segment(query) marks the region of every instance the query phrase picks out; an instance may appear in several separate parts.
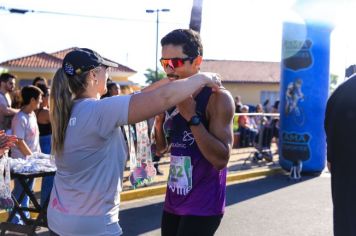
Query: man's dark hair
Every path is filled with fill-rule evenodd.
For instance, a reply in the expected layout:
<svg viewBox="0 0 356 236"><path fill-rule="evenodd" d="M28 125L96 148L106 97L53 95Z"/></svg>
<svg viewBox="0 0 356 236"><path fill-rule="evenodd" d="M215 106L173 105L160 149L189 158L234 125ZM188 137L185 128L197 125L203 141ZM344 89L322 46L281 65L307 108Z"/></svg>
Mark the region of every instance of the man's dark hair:
<svg viewBox="0 0 356 236"><path fill-rule="evenodd" d="M47 86L44 84L39 84L35 86L37 87L42 91L42 95L46 97L47 96L49 95L49 91L47 90L49 90L48 86Z"/></svg>
<svg viewBox="0 0 356 236"><path fill-rule="evenodd" d="M277 111L279 109L279 105L280 101L278 100L276 101L275 102L273 106L273 109L274 107Z"/></svg>
<svg viewBox="0 0 356 236"><path fill-rule="evenodd" d="M114 83L111 77L108 77L106 84L108 85L109 84Z"/></svg>
<svg viewBox="0 0 356 236"><path fill-rule="evenodd" d="M204 56L203 55L203 47L201 41L201 39L199 33L190 29L176 29L169 33L161 39L161 46L169 45L170 44L178 46L181 45L183 48L183 53L190 57Z"/></svg>
<svg viewBox="0 0 356 236"><path fill-rule="evenodd" d="M12 74L8 73L2 73L0 76L0 83L2 82L7 83L10 79L15 78L16 80L16 76Z"/></svg>
<svg viewBox="0 0 356 236"><path fill-rule="evenodd" d="M108 83L107 86L107 90L109 91L110 90L115 86L119 87L118 86L115 82L110 82L112 83Z"/></svg>
<svg viewBox="0 0 356 236"><path fill-rule="evenodd" d="M42 77L43 76L39 76L33 79L35 80L32 81L32 85L37 85L35 84L39 81L43 81L45 85L48 85L47 82L46 78Z"/></svg>
<svg viewBox="0 0 356 236"><path fill-rule="evenodd" d="M32 98L34 98L36 101L40 95L43 94L41 90L37 87L32 85L30 85L22 88L21 92L22 100L23 100L22 105L24 106L29 104Z"/></svg>

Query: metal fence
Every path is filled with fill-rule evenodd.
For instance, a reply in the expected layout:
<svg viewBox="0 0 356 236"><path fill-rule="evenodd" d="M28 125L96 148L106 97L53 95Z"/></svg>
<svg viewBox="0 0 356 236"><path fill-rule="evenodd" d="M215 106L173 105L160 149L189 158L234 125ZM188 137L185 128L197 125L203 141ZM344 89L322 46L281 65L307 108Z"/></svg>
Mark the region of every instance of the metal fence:
<svg viewBox="0 0 356 236"><path fill-rule="evenodd" d="M234 138L234 144L232 148L237 149L250 154L246 160L260 161L259 160L273 161L273 154L275 150L272 149L272 143L275 143L274 149L276 149L278 142L277 142L279 134L279 113L235 113L233 124Z"/></svg>

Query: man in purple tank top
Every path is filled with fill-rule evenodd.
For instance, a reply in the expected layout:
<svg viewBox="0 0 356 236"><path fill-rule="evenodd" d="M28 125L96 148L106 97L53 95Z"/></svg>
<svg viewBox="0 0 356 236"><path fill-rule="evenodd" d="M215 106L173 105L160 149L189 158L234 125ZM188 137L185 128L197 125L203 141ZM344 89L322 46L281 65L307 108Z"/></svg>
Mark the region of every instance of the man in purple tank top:
<svg viewBox="0 0 356 236"><path fill-rule="evenodd" d="M162 220L162 236L213 235L219 226L224 213L225 203L227 164L230 156L233 140L232 126L234 111L234 101L230 93L224 88L214 91L207 87L203 87L189 98L165 113L164 121L160 115L156 117L155 127L157 148L161 151L166 151L169 143L171 157L170 170ZM169 33L161 40L162 50L161 63L168 77L177 80L186 78L199 72L202 61L203 49L199 34L192 30L178 29Z"/></svg>

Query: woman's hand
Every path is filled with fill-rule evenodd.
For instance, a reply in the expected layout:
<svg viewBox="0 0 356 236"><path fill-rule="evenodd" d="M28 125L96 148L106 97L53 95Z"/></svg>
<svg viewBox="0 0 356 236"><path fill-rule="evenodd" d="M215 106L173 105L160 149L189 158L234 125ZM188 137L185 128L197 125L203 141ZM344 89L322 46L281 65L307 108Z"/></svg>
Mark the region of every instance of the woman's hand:
<svg viewBox="0 0 356 236"><path fill-rule="evenodd" d="M213 91L215 91L219 90L222 86L221 81L221 77L220 75L216 73L206 72L200 72L190 77L196 77L201 79L205 82L205 86L212 87Z"/></svg>
<svg viewBox="0 0 356 236"><path fill-rule="evenodd" d="M18 138L14 135L6 135L6 134L2 129L0 132L0 155L2 155L6 152L5 151L12 147L16 145L17 139Z"/></svg>

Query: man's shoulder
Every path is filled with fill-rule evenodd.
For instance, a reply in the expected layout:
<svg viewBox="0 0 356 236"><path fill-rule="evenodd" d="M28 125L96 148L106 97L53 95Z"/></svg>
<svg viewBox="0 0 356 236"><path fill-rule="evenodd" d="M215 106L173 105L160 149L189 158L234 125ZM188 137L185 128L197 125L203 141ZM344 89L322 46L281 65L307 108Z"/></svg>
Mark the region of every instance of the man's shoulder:
<svg viewBox="0 0 356 236"><path fill-rule="evenodd" d="M232 96L230 92L224 88L222 88L217 91L216 91L211 94L211 98L209 99L209 103L211 103L215 105L229 104L229 103L234 105L234 101Z"/></svg>
<svg viewBox="0 0 356 236"><path fill-rule="evenodd" d="M18 128L22 127L23 128L27 127L30 121L29 118L29 116L25 113L21 111L17 113L13 116L12 120L12 124L14 127L18 127Z"/></svg>
<svg viewBox="0 0 356 236"><path fill-rule="evenodd" d="M25 113L22 111L19 112L14 115L14 119L21 121L25 121L29 120L29 116Z"/></svg>
<svg viewBox="0 0 356 236"><path fill-rule="evenodd" d="M213 92L209 100L208 107L208 111L210 114L214 114L222 112L224 112L224 114L233 114L235 111L235 105L234 100L230 92L224 88L214 92Z"/></svg>
<svg viewBox="0 0 356 236"><path fill-rule="evenodd" d="M329 106L331 102L332 103L337 100L342 99L349 100L347 99L352 98L355 90L356 84L356 77L353 77L340 84L330 96L328 100L328 104Z"/></svg>
<svg viewBox="0 0 356 236"><path fill-rule="evenodd" d="M4 94L0 93L0 104L2 105L6 105L7 107L7 100Z"/></svg>

